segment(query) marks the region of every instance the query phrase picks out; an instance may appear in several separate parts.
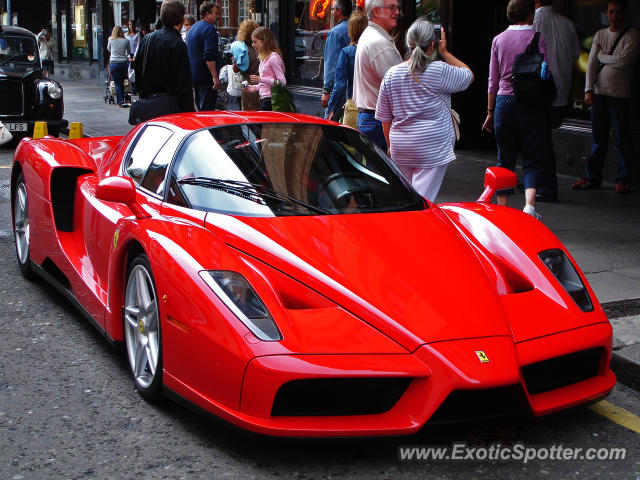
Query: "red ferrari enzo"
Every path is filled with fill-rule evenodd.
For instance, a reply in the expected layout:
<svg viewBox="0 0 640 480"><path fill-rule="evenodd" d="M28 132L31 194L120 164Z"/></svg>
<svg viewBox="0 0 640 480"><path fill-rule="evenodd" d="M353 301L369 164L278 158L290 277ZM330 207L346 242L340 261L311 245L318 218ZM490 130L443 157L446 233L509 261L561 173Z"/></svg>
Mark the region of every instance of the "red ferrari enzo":
<svg viewBox="0 0 640 480"><path fill-rule="evenodd" d="M610 393L616 380L610 368L612 328L578 266L557 238L540 222L518 210L489 204L493 191L514 185L515 174L499 168L489 168L485 180L485 190L477 202L434 205L420 197L387 157L356 130L310 116L259 112L170 115L142 124L123 137L23 140L16 150L11 179L13 223L18 264L25 277L41 276L59 289L115 344L124 344L137 390L148 400L165 395L254 432L287 436L410 435L425 424L520 411L541 415L598 399Z"/></svg>

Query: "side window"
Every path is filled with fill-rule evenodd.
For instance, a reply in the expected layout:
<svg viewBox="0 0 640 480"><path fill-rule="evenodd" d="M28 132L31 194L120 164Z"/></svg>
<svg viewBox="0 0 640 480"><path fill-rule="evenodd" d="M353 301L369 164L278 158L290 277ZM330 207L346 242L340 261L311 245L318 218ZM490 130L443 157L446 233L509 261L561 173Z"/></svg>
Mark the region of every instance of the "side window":
<svg viewBox="0 0 640 480"><path fill-rule="evenodd" d="M164 195L164 181L167 169L173 157L180 140L181 139L175 137L166 141L164 145L156 156L147 170L140 184L143 188L159 195Z"/></svg>
<svg viewBox="0 0 640 480"><path fill-rule="evenodd" d="M133 148L129 153L124 163L125 172L133 179L135 183L140 184L141 181L155 157L171 135L172 131L163 127L151 125L146 127L137 140Z"/></svg>

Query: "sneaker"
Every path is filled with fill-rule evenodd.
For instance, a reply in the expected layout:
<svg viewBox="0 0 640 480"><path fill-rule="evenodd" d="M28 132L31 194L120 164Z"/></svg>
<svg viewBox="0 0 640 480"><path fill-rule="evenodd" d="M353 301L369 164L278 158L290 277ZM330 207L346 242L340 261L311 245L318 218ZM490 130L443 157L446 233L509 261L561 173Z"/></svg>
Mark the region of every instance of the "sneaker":
<svg viewBox="0 0 640 480"><path fill-rule="evenodd" d="M619 182L616 186L616 192L620 194L624 194L629 192L629 186L627 183L623 182Z"/></svg>
<svg viewBox="0 0 640 480"><path fill-rule="evenodd" d="M578 190L595 189L600 188L600 183L584 178L580 180L571 185L570 189Z"/></svg>
<svg viewBox="0 0 640 480"><path fill-rule="evenodd" d="M536 212L534 207L530 205L525 205L524 209L523 207L523 212L534 217L535 219L539 220L543 217L542 216Z"/></svg>

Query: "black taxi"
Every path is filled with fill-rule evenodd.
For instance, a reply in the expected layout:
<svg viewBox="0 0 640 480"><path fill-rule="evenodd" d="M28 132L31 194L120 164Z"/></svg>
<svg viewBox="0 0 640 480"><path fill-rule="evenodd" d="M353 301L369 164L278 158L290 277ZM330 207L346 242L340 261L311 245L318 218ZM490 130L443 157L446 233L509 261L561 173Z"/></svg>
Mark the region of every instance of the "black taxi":
<svg viewBox="0 0 640 480"><path fill-rule="evenodd" d="M46 121L49 135L57 135L69 124L64 118L63 88L59 83L45 76L43 72L36 36L28 30L11 26L0 26L0 120L14 136L33 135L35 121Z"/></svg>

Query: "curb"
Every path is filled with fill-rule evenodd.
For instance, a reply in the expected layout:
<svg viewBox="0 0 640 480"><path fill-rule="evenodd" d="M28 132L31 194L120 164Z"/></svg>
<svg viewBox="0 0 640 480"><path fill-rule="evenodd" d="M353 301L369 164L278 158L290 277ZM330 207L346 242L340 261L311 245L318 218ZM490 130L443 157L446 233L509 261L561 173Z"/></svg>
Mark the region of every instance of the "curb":
<svg viewBox="0 0 640 480"><path fill-rule="evenodd" d="M638 325L640 325L640 298L635 298L605 303L601 304L613 328L614 345L610 365L617 377L619 382L640 392L640 346L638 334Z"/></svg>
<svg viewBox="0 0 640 480"><path fill-rule="evenodd" d="M619 382L637 391L640 391L640 363L637 362L628 358L624 355L614 351L612 354L610 365Z"/></svg>

